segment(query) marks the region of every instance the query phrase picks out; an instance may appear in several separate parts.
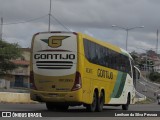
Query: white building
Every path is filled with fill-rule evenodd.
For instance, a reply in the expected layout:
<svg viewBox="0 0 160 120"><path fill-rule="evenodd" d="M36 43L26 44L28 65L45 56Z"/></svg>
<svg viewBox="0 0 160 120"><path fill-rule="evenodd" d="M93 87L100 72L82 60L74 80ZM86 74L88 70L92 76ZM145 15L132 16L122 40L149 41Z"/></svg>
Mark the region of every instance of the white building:
<svg viewBox="0 0 160 120"><path fill-rule="evenodd" d="M154 68L153 68L155 72L156 72L160 73L160 62L156 62L158 63L155 63Z"/></svg>

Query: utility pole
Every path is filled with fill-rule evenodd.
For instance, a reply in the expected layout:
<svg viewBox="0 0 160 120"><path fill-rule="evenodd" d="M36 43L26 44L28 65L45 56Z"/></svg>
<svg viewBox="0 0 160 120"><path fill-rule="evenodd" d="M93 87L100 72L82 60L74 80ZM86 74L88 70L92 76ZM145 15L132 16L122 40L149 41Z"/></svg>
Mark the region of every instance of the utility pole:
<svg viewBox="0 0 160 120"><path fill-rule="evenodd" d="M128 49L128 33L129 29L127 27L126 32L127 32L126 39L126 52Z"/></svg>
<svg viewBox="0 0 160 120"><path fill-rule="evenodd" d="M126 51L128 51L128 32L131 30L139 28L144 28L144 26L141 26L129 28L128 27L126 28L115 25L112 25L112 27L116 27L124 30L127 32L126 37Z"/></svg>
<svg viewBox="0 0 160 120"><path fill-rule="evenodd" d="M49 15L48 13L49 17L49 20L48 31L50 31L50 23L51 11L51 0L50 0L50 4Z"/></svg>
<svg viewBox="0 0 160 120"><path fill-rule="evenodd" d="M147 59L148 55L147 54L147 49L146 52L146 72L148 68ZM147 76L146 77L147 79Z"/></svg>
<svg viewBox="0 0 160 120"><path fill-rule="evenodd" d="M3 17L1 17L1 21L0 28L0 40L2 40L3 36Z"/></svg>
<svg viewBox="0 0 160 120"><path fill-rule="evenodd" d="M159 32L157 28L157 37L156 50L157 55L158 53L158 36Z"/></svg>

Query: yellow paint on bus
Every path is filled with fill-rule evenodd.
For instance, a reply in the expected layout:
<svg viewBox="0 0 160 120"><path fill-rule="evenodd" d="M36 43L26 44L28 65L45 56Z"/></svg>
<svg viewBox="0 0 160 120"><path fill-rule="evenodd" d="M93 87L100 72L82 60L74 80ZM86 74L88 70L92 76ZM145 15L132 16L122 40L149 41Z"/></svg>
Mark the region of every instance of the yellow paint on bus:
<svg viewBox="0 0 160 120"><path fill-rule="evenodd" d="M32 40L31 65L31 81L30 79L31 87L31 99L36 101L45 102L48 109L62 107L72 105L79 105L83 104L90 111L100 111L103 109L103 105L113 104L118 105L123 105L126 110L128 100L132 104L131 98L132 100L135 95L135 90L133 84L132 74L131 59L132 59L128 53L122 49L116 46L106 42L103 42L87 35L80 33L56 32L48 32L44 33L39 33L34 35ZM64 38L63 41L58 42L60 40L56 38ZM90 51L89 47L90 48L95 51ZM115 61L117 65L113 65ZM128 66L124 66L127 62ZM57 43L59 45L53 45ZM125 64L125 58L127 61ZM122 63L124 65L119 65ZM95 47L95 49L91 47Z"/></svg>

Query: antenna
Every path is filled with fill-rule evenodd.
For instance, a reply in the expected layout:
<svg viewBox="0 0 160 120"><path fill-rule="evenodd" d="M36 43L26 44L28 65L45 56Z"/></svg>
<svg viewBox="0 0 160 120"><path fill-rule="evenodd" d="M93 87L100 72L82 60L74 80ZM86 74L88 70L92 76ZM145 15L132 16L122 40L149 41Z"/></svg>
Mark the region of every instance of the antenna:
<svg viewBox="0 0 160 120"><path fill-rule="evenodd" d="M50 4L49 15L48 13L49 17L49 20L48 31L50 31L50 23L51 11L51 0L50 0Z"/></svg>
<svg viewBox="0 0 160 120"><path fill-rule="evenodd" d="M159 32L157 28L157 37L156 50L157 55L158 53L158 39L159 35L158 37Z"/></svg>

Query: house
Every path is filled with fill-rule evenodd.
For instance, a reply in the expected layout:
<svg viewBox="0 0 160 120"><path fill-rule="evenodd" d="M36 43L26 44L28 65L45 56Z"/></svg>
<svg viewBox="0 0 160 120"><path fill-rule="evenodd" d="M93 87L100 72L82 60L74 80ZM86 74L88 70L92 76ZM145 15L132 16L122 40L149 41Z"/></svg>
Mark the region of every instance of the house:
<svg viewBox="0 0 160 120"><path fill-rule="evenodd" d="M29 88L29 84L30 68L30 48L21 48L22 53L22 57L15 60L12 60L12 62L18 65L18 68L15 69L11 71L10 72L9 70L7 75L5 75L4 79L6 80L7 84L6 86L10 86L10 88L18 88L16 87L21 88L21 87L25 88Z"/></svg>
<svg viewBox="0 0 160 120"><path fill-rule="evenodd" d="M158 62L156 62L153 69L155 70L153 71L160 73L160 61Z"/></svg>

